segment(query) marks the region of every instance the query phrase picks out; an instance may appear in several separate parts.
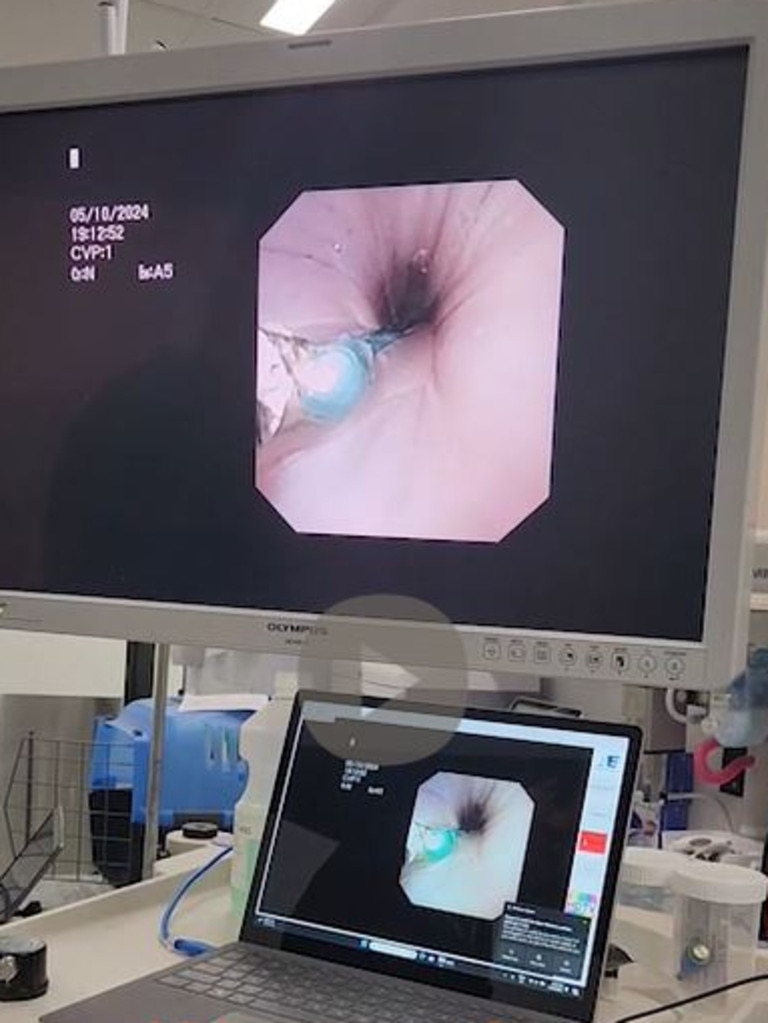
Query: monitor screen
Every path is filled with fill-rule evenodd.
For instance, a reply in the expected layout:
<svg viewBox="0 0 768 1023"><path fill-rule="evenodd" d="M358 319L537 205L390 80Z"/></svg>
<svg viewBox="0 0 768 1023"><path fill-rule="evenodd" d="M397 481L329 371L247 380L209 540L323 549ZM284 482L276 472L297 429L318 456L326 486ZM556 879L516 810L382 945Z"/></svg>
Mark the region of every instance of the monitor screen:
<svg viewBox="0 0 768 1023"><path fill-rule="evenodd" d="M469 630L478 645L472 658L491 665L698 682L703 666L714 500L749 47L741 44L682 51L381 77L6 113L0 117L0 279L0 427L6 451L0 493L0 586L5 592L132 605L264 612L276 642L312 627L290 623L386 593Z"/></svg>

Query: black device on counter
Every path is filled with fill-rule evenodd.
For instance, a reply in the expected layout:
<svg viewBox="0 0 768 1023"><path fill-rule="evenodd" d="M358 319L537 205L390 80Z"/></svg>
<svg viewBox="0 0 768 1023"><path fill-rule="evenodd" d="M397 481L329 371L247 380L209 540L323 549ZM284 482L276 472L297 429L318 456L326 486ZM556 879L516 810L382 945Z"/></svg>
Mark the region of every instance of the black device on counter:
<svg viewBox="0 0 768 1023"><path fill-rule="evenodd" d="M48 988L47 965L47 946L42 940L35 938L5 937L0 936L0 1002L31 1000L45 994Z"/></svg>

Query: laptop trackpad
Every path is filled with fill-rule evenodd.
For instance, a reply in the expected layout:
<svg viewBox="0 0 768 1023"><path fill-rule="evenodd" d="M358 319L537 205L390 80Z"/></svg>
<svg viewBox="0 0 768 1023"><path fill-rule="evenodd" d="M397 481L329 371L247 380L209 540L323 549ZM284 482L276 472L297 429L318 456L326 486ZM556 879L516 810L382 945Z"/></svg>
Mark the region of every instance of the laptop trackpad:
<svg viewBox="0 0 768 1023"><path fill-rule="evenodd" d="M262 1023L257 1017L250 1014L244 1014L240 1012L235 1012L233 1013L228 1013L223 1016L217 1018L213 1023Z"/></svg>

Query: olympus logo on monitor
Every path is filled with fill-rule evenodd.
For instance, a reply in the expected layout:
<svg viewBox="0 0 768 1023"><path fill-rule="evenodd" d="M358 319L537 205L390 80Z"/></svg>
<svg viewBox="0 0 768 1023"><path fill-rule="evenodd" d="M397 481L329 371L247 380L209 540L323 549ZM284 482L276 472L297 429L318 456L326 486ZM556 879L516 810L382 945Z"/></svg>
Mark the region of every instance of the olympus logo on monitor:
<svg viewBox="0 0 768 1023"><path fill-rule="evenodd" d="M266 626L267 631L291 635L292 636L309 636L322 637L330 635L327 627L319 625L302 624L285 622L269 621Z"/></svg>

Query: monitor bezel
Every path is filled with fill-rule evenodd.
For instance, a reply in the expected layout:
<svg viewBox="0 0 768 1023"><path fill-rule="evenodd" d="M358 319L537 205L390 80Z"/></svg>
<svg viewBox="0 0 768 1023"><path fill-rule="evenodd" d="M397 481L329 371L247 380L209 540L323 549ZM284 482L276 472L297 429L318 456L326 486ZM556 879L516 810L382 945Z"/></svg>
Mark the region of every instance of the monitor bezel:
<svg viewBox="0 0 768 1023"><path fill-rule="evenodd" d="M463 664L434 665L434 630L451 627L413 622L389 622L324 616L320 629L314 614L199 606L0 590L0 627L284 653L298 653L312 640L312 657L358 660L364 648L369 660L397 658L402 664L530 673L531 665L486 656L509 638L550 641L561 657L544 674L585 676L580 667L590 647L634 651L633 669L617 673L604 665L595 677L703 689L722 686L745 661L751 569L751 541L757 497L757 475L763 432L766 367L759 346L766 321L765 266L768 247L768 183L763 178L768 159L768 63L768 11L761 0L643 0L636 2L494 14L412 26L355 30L288 41L279 39L207 49L144 54L0 70L0 113L224 93L282 86L659 54L734 45L747 46L749 62L719 438L702 642L682 642L665 637L599 636L459 624ZM639 671L643 649L654 663L683 663L683 673ZM577 651L573 666L562 657L563 643Z"/></svg>

